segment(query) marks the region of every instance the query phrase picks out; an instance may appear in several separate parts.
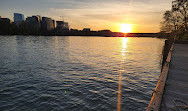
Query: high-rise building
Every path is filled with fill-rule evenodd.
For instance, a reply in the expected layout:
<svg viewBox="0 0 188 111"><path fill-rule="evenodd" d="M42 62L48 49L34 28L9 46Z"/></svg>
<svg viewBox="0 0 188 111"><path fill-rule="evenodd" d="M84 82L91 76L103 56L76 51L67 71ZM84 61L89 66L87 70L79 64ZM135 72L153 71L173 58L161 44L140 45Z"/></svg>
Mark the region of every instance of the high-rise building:
<svg viewBox="0 0 188 111"><path fill-rule="evenodd" d="M10 32L11 27L10 20L9 18L0 18L0 34L9 34Z"/></svg>
<svg viewBox="0 0 188 111"><path fill-rule="evenodd" d="M68 22L60 21L56 21L57 25L57 29L62 30L69 30L69 27Z"/></svg>
<svg viewBox="0 0 188 111"><path fill-rule="evenodd" d="M10 19L8 18L0 18L0 22L3 23L10 23Z"/></svg>
<svg viewBox="0 0 188 111"><path fill-rule="evenodd" d="M53 23L53 27L55 30L56 26L56 21L54 20L52 20Z"/></svg>
<svg viewBox="0 0 188 111"><path fill-rule="evenodd" d="M27 17L26 20L27 24L28 23L30 28L36 31L39 31L41 27L41 25L40 21L41 23L40 18L39 16L33 16L31 17Z"/></svg>
<svg viewBox="0 0 188 111"><path fill-rule="evenodd" d="M25 21L24 20L24 15L19 13L14 13L14 22L17 26L21 24L21 22Z"/></svg>
<svg viewBox="0 0 188 111"><path fill-rule="evenodd" d="M69 30L69 27L68 22L64 22L64 28L65 30Z"/></svg>
<svg viewBox="0 0 188 111"><path fill-rule="evenodd" d="M40 19L38 20L42 21L42 17L39 15L35 15Z"/></svg>
<svg viewBox="0 0 188 111"><path fill-rule="evenodd" d="M47 31L52 30L54 29L54 25L52 19L47 17L42 17L42 30L46 31L47 29Z"/></svg>

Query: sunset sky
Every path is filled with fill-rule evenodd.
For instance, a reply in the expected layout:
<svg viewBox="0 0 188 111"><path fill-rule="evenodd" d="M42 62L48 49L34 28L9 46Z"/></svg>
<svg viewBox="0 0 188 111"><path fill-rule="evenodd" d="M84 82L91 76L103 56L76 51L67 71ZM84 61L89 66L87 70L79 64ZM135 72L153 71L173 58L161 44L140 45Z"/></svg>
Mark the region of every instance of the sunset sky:
<svg viewBox="0 0 188 111"><path fill-rule="evenodd" d="M159 32L160 23L163 14L166 10L170 10L172 0L0 0L0 16L9 18L13 21L13 13L15 12L24 14L25 18L28 16L37 15L45 16L50 17L56 20L63 20L69 22L70 28L82 29L85 28L91 28L91 30L98 30L109 29L112 31L120 31L120 26L125 23L132 25L132 32Z"/></svg>

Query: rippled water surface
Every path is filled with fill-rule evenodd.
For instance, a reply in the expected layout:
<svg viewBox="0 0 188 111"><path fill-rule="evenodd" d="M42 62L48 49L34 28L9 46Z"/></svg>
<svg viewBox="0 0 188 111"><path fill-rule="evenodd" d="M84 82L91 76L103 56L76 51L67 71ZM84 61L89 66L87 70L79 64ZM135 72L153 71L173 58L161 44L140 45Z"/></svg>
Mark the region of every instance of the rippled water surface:
<svg viewBox="0 0 188 111"><path fill-rule="evenodd" d="M90 37L73 37L41 36L37 37L33 36L0 36L0 111L52 111L91 111L113 111L119 109L123 111L142 111L146 109L151 97L153 91L156 85L160 72L161 53L163 48L164 40L153 38L136 38Z"/></svg>

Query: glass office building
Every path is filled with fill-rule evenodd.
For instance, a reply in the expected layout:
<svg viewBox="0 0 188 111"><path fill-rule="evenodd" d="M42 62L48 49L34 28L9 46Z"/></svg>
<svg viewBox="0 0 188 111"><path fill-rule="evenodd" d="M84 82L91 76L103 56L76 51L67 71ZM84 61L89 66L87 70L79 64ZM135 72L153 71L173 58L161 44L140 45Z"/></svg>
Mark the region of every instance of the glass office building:
<svg viewBox="0 0 188 111"><path fill-rule="evenodd" d="M14 22L17 26L18 25L23 21L24 21L24 15L19 13L14 13Z"/></svg>

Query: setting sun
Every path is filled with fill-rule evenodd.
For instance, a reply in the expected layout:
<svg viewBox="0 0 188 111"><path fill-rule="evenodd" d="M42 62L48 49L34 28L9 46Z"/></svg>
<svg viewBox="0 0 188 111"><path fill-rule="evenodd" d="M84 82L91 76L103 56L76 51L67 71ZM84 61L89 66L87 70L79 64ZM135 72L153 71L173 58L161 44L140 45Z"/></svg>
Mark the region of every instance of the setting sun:
<svg viewBox="0 0 188 111"><path fill-rule="evenodd" d="M120 32L127 33L128 33L132 32L132 28L131 24L120 24Z"/></svg>

